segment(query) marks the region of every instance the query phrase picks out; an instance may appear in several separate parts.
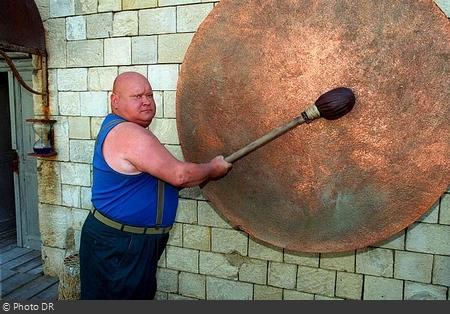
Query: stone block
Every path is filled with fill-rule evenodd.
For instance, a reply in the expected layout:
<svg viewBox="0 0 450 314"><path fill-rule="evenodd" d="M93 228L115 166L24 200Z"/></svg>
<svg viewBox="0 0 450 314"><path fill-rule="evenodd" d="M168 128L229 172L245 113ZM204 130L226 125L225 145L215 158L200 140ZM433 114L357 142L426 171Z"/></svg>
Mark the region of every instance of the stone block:
<svg viewBox="0 0 450 314"><path fill-rule="evenodd" d="M59 18L57 19L49 19L44 25L46 30L45 34L47 38L46 42L47 46L47 50L49 51L48 57L47 64L49 68L66 68L66 50L67 41L66 43L65 24L65 18Z"/></svg>
<svg viewBox="0 0 450 314"><path fill-rule="evenodd" d="M176 118L176 91L164 91L164 117L167 118Z"/></svg>
<svg viewBox="0 0 450 314"><path fill-rule="evenodd" d="M69 207L80 207L80 188L79 186L67 185L63 184L62 187L62 205Z"/></svg>
<svg viewBox="0 0 450 314"><path fill-rule="evenodd" d="M61 182L64 184L68 184L84 186L91 186L90 164L87 164L66 162L61 164Z"/></svg>
<svg viewBox="0 0 450 314"><path fill-rule="evenodd" d="M132 48L132 64L153 64L157 63L158 51L158 45L157 40L158 40L157 36L141 36L137 37L133 37L131 42ZM147 76L147 73L144 74Z"/></svg>
<svg viewBox="0 0 450 314"><path fill-rule="evenodd" d="M446 300L447 288L445 287L419 283L406 281L405 283L404 296L404 300Z"/></svg>
<svg viewBox="0 0 450 314"><path fill-rule="evenodd" d="M108 102L107 97L107 92L103 91L96 91L94 92L84 92L80 93L80 102L81 116L103 116L107 115Z"/></svg>
<svg viewBox="0 0 450 314"><path fill-rule="evenodd" d="M124 36L132 36L138 34L138 11L121 11L123 12L118 12L114 14L113 19L113 37Z"/></svg>
<svg viewBox="0 0 450 314"><path fill-rule="evenodd" d="M157 0L122 0L122 9L124 10L137 9L142 9L158 7L156 6L158 5Z"/></svg>
<svg viewBox="0 0 450 314"><path fill-rule="evenodd" d="M314 298L314 300L323 301L329 301L342 300L341 298L331 297L319 295L315 295Z"/></svg>
<svg viewBox="0 0 450 314"><path fill-rule="evenodd" d="M160 259L158 261L157 266L163 268L167 268L166 261L166 250L164 250L160 257Z"/></svg>
<svg viewBox="0 0 450 314"><path fill-rule="evenodd" d="M393 251L388 249L372 248L365 248L367 249L358 250L356 256L356 272L359 273L374 275L378 276L391 277L393 276Z"/></svg>
<svg viewBox="0 0 450 314"><path fill-rule="evenodd" d="M239 264L235 264L233 260L227 259L227 255L217 253L200 251L200 273L205 275L209 275L219 277L230 279L238 279Z"/></svg>
<svg viewBox="0 0 450 314"><path fill-rule="evenodd" d="M87 38L90 39L103 38L107 38L112 35L113 15L112 13L102 13L98 14L88 15L86 19Z"/></svg>
<svg viewBox="0 0 450 314"><path fill-rule="evenodd" d="M104 44L104 65L127 65L131 64L131 37L122 37L120 38L113 38L105 39Z"/></svg>
<svg viewBox="0 0 450 314"><path fill-rule="evenodd" d="M168 296L168 300L171 301L182 301L193 300L197 300L197 299L185 296L182 295L169 293Z"/></svg>
<svg viewBox="0 0 450 314"><path fill-rule="evenodd" d="M156 291L155 297L154 299L158 301L163 300L168 300L168 293L159 291Z"/></svg>
<svg viewBox="0 0 450 314"><path fill-rule="evenodd" d="M355 252L348 252L344 253L333 253L321 254L320 259L320 267L322 268L342 271L353 272L355 271Z"/></svg>
<svg viewBox="0 0 450 314"><path fill-rule="evenodd" d="M202 1L196 0L159 0L159 6L165 6L180 5L196 3L200 2Z"/></svg>
<svg viewBox="0 0 450 314"><path fill-rule="evenodd" d="M336 271L325 270L321 269L301 266L298 266L297 283L297 290L303 292L318 294L333 297L335 288L336 278Z"/></svg>
<svg viewBox="0 0 450 314"><path fill-rule="evenodd" d="M167 246L166 251L166 259L167 267L172 269L184 271L194 273L198 273L199 266L199 262L198 251L193 250L185 248L178 247L172 246Z"/></svg>
<svg viewBox="0 0 450 314"><path fill-rule="evenodd" d="M94 91L108 91L112 90L114 80L118 74L118 67L95 67L93 68L89 68L88 73L88 86L89 90Z"/></svg>
<svg viewBox="0 0 450 314"><path fill-rule="evenodd" d="M176 221L182 223L188 223L192 224L197 223L197 201L193 200L189 200L181 199L179 201L176 217Z"/></svg>
<svg viewBox="0 0 450 314"><path fill-rule="evenodd" d="M79 116L80 114L80 101L79 92L59 92L58 98L59 100L59 111L61 115Z"/></svg>
<svg viewBox="0 0 450 314"><path fill-rule="evenodd" d="M201 225L223 228L231 228L226 221L221 218L210 204L209 202L203 201L199 201L198 204L198 223Z"/></svg>
<svg viewBox="0 0 450 314"><path fill-rule="evenodd" d="M70 211L68 208L58 205L41 204L39 206L39 227L41 235L42 243L45 246L62 248L66 248L66 244L67 232L69 227L69 223L68 219L70 215Z"/></svg>
<svg viewBox="0 0 450 314"><path fill-rule="evenodd" d="M81 192L81 208L90 210L94 208L93 207L91 200L91 187L81 187L80 194Z"/></svg>
<svg viewBox="0 0 450 314"><path fill-rule="evenodd" d="M119 11L122 9L122 5L121 1L123 0L98 0L98 12L115 11Z"/></svg>
<svg viewBox="0 0 450 314"><path fill-rule="evenodd" d="M438 223L439 213L439 198L432 207L417 220L418 222L437 223Z"/></svg>
<svg viewBox="0 0 450 314"><path fill-rule="evenodd" d="M282 300L283 298L283 291L282 289L268 286L256 285L254 285L254 300Z"/></svg>
<svg viewBox="0 0 450 314"><path fill-rule="evenodd" d="M351 273L341 272L337 272L336 283L336 296L348 299L360 300L362 298L363 280L363 275Z"/></svg>
<svg viewBox="0 0 450 314"><path fill-rule="evenodd" d="M97 12L97 0L75 0L75 14L78 15L92 14Z"/></svg>
<svg viewBox="0 0 450 314"><path fill-rule="evenodd" d="M242 256L246 256L248 251L248 236L246 233L230 229L212 228L212 251L224 253L228 253L237 252Z"/></svg>
<svg viewBox="0 0 450 314"><path fill-rule="evenodd" d="M207 293L206 298L209 300L253 300L253 285L251 284L217 278L211 277L207 277L206 284L206 289Z"/></svg>
<svg viewBox="0 0 450 314"><path fill-rule="evenodd" d="M104 119L104 117L91 117L90 122L91 120L90 127L90 134L91 134L90 138L95 140L97 137L99 130Z"/></svg>
<svg viewBox="0 0 450 314"><path fill-rule="evenodd" d="M63 263L65 256L66 251L65 249L43 245L41 250L42 254L43 268L44 273L49 276L58 277L63 270Z"/></svg>
<svg viewBox="0 0 450 314"><path fill-rule="evenodd" d="M207 200L203 197L202 191L198 186L196 187L186 188L181 190L180 193L180 197L186 199L199 200L203 201Z"/></svg>
<svg viewBox="0 0 450 314"><path fill-rule="evenodd" d="M178 291L178 276L179 272L174 270L172 270L165 268L158 268L156 275L158 286L158 290L166 292L172 292L177 293Z"/></svg>
<svg viewBox="0 0 450 314"><path fill-rule="evenodd" d="M204 275L181 272L179 278L179 292L183 295L200 299L205 299L206 295L206 278Z"/></svg>
<svg viewBox="0 0 450 314"><path fill-rule="evenodd" d="M60 161L69 161L69 127L68 118L62 116L60 117L54 117L57 121L54 126L54 130L55 138L54 136L55 144L55 149L58 154L56 158Z"/></svg>
<svg viewBox="0 0 450 314"><path fill-rule="evenodd" d="M74 162L87 163L92 163L94 146L96 141L92 140L70 140L70 161ZM79 206L74 206L77 207Z"/></svg>
<svg viewBox="0 0 450 314"><path fill-rule="evenodd" d="M37 160L38 194L40 203L54 204L56 205L61 204L62 193L61 192L61 181L60 166L60 162L51 161L47 160Z"/></svg>
<svg viewBox="0 0 450 314"><path fill-rule="evenodd" d="M80 67L103 66L103 45L102 40L84 40L82 41L71 41L67 43L67 67Z"/></svg>
<svg viewBox="0 0 450 314"><path fill-rule="evenodd" d="M58 69L58 91L87 91L87 68L75 68L73 69Z"/></svg>
<svg viewBox="0 0 450 314"><path fill-rule="evenodd" d="M444 194L441 199L440 204L440 210L439 223L441 224L450 225L450 194Z"/></svg>
<svg viewBox="0 0 450 314"><path fill-rule="evenodd" d="M167 144L163 146L177 159L183 161L185 161L184 157L182 153L181 147L178 145L171 145Z"/></svg>
<svg viewBox="0 0 450 314"><path fill-rule="evenodd" d="M176 123L176 119L153 119L153 120L150 126L150 129L160 141L161 143L166 144L179 144L179 142Z"/></svg>
<svg viewBox="0 0 450 314"><path fill-rule="evenodd" d="M70 212L69 223L69 227L75 229L73 230L81 231L83 225L89 213L89 210L86 210L77 208L73 208ZM79 245L75 247L79 248Z"/></svg>
<svg viewBox="0 0 450 314"><path fill-rule="evenodd" d="M163 92L161 91L154 91L153 94L153 96L156 108L155 118L163 118L163 105L164 107L163 100Z"/></svg>
<svg viewBox="0 0 450 314"><path fill-rule="evenodd" d="M450 256L435 256L434 259L433 279L432 280L433 284L444 285L448 287L450 287Z"/></svg>
<svg viewBox="0 0 450 314"><path fill-rule="evenodd" d="M211 249L210 231L209 227L200 226L196 225L185 224L183 227L183 247L200 250L207 251Z"/></svg>
<svg viewBox="0 0 450 314"><path fill-rule="evenodd" d="M69 120L69 138L76 139L90 139L90 118L88 117L69 117L68 122Z"/></svg>
<svg viewBox="0 0 450 314"><path fill-rule="evenodd" d="M178 70L178 64L157 64L153 65L148 65L148 78L152 86L153 90L159 90L163 91L170 90L176 91L178 76L179 75Z"/></svg>
<svg viewBox="0 0 450 314"><path fill-rule="evenodd" d="M268 277L268 284L270 285L287 289L295 289L296 286L297 266L292 264L281 263L273 262L269 262Z"/></svg>
<svg viewBox="0 0 450 314"><path fill-rule="evenodd" d="M158 63L182 63L185 55L186 51L190 44L194 33L181 33L179 34L167 34L158 36Z"/></svg>
<svg viewBox="0 0 450 314"><path fill-rule="evenodd" d="M434 0L434 1L444 13L446 16L450 18L450 2L447 0Z"/></svg>
<svg viewBox="0 0 450 314"><path fill-rule="evenodd" d="M376 244L374 246L383 248L390 249L404 250L405 246L405 230L402 230L402 231L392 236L391 237Z"/></svg>
<svg viewBox="0 0 450 314"><path fill-rule="evenodd" d="M446 225L442 225L422 223L418 223L408 228L407 232L406 243L406 249L410 251L415 251L419 252L443 255L450 255L450 226Z"/></svg>
<svg viewBox="0 0 450 314"><path fill-rule="evenodd" d="M250 238L249 241L249 249L248 256L254 258L259 258L259 259L275 261L281 262L283 258L283 253L282 249L277 248L273 248L260 244L256 242Z"/></svg>
<svg viewBox="0 0 450 314"><path fill-rule="evenodd" d="M149 35L169 33L176 33L176 7L169 7L167 8L159 8L144 10L139 10L139 35Z"/></svg>
<svg viewBox="0 0 450 314"><path fill-rule="evenodd" d="M426 283L430 283L431 281L433 262L433 256L431 255L411 252L396 251L395 255L394 274L394 278L415 281Z"/></svg>
<svg viewBox="0 0 450 314"><path fill-rule="evenodd" d="M144 65L140 65L140 66L135 65L133 66L120 66L119 69L119 74L130 71L139 73L146 77L148 76L148 67Z"/></svg>
<svg viewBox="0 0 450 314"><path fill-rule="evenodd" d="M164 107L163 100L163 92L161 91L154 91L153 94L153 96L156 108L155 118L163 118L163 105Z"/></svg>
<svg viewBox="0 0 450 314"><path fill-rule="evenodd" d="M85 40L86 38L86 21L85 17L81 16L77 16L73 17L68 17L66 20L66 36L67 40Z"/></svg>
<svg viewBox="0 0 450 314"><path fill-rule="evenodd" d="M57 79L57 70L55 69L48 69L48 77L49 99L50 102L49 107L49 112L51 116L56 116L60 115L58 104L59 100L58 96ZM37 107L39 102L35 100L34 102L35 104L35 108ZM32 96L35 97L35 96L42 101L42 99L37 95Z"/></svg>
<svg viewBox="0 0 450 314"><path fill-rule="evenodd" d="M42 20L43 21L44 21L48 20L50 12L49 11L49 1L47 0L35 0L35 2Z"/></svg>
<svg viewBox="0 0 450 314"><path fill-rule="evenodd" d="M306 266L315 267L319 267L319 254L317 253L312 253L296 252L285 250L284 255L284 262L296 264Z"/></svg>
<svg viewBox="0 0 450 314"><path fill-rule="evenodd" d="M305 293L297 291L291 290L284 290L284 295L283 299L286 300L314 300L314 294Z"/></svg>
<svg viewBox="0 0 450 314"><path fill-rule="evenodd" d="M269 262L263 260L246 258L242 264L239 269L239 281L243 281L265 285L267 282L267 270L268 268L267 263Z"/></svg>
<svg viewBox="0 0 450 314"><path fill-rule="evenodd" d="M168 245L175 246L182 247L183 245L183 225L179 223L174 223L169 235Z"/></svg>
<svg viewBox="0 0 450 314"><path fill-rule="evenodd" d="M208 3L204 4L198 4L186 6L179 6L177 9L177 32L195 32L201 23L208 15L213 8L214 7L212 3Z"/></svg>
<svg viewBox="0 0 450 314"><path fill-rule="evenodd" d="M369 276L365 276L364 287L364 293L363 300L403 300L403 281L395 279L378 277Z"/></svg>
<svg viewBox="0 0 450 314"><path fill-rule="evenodd" d="M75 9L74 0L49 0L49 6L50 18L59 17L74 15L75 13Z"/></svg>

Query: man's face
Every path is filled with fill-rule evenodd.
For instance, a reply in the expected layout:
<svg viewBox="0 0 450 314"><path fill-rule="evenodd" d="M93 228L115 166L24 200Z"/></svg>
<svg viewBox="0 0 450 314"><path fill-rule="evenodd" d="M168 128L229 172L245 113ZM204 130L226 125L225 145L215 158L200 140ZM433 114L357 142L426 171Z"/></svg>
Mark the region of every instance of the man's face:
<svg viewBox="0 0 450 314"><path fill-rule="evenodd" d="M118 85L111 98L112 104L115 112L129 121L134 122L144 127L149 125L156 113L156 105L153 96L153 92L149 83L146 78L138 76L132 76L126 78Z"/></svg>

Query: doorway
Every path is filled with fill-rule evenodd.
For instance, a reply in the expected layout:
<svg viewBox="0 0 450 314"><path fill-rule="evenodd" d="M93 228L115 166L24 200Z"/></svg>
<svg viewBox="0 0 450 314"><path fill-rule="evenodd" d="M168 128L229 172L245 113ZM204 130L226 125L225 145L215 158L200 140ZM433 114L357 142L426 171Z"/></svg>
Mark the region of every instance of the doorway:
<svg viewBox="0 0 450 314"><path fill-rule="evenodd" d="M6 72L0 72L0 122L0 145L0 192L2 196L2 200L0 202L0 234L15 233L16 227L15 201L14 182L14 168L15 160L17 159L16 154L12 147L11 123L8 76Z"/></svg>
<svg viewBox="0 0 450 314"><path fill-rule="evenodd" d="M41 250L38 213L38 201L36 159L27 155L32 149L35 138L32 125L24 120L34 117L33 100L32 94L21 87L5 63L0 58L0 164L0 234L4 232L15 233L18 246ZM32 86L32 79L33 67L30 58L14 60L17 69L26 83Z"/></svg>

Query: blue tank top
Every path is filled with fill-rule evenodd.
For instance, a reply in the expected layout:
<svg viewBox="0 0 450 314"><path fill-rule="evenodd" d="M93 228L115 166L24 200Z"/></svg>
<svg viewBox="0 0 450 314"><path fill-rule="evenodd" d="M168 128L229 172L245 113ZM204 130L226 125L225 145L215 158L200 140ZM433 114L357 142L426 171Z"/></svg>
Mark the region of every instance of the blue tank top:
<svg viewBox="0 0 450 314"><path fill-rule="evenodd" d="M110 167L105 160L103 155L102 148L105 139L108 133L117 125L127 120L114 114L109 114L103 122L96 140L93 159L93 171L92 202L95 208L106 216L120 223L130 225L142 227L152 227L156 226L167 227L172 225L175 219L178 202L178 189L164 181L164 205L162 213L158 215L157 210L158 186L158 179L147 173L142 173L134 175L121 174Z"/></svg>

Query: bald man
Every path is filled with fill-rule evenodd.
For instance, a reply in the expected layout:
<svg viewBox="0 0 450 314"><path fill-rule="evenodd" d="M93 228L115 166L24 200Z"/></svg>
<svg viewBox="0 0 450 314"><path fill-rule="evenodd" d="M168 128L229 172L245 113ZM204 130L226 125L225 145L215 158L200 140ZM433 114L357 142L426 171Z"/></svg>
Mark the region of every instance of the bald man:
<svg viewBox="0 0 450 314"><path fill-rule="evenodd" d="M93 209L86 219L81 232L80 259L81 299L153 299L156 291L156 277L157 263L166 245L170 230L174 222L178 203L178 192L180 188L196 186L205 181L217 179L227 174L232 166L219 155L207 163L199 164L181 161L173 157L152 132L147 129L156 113L156 107L151 86L145 76L134 72L124 72L115 79L111 99L112 113L106 117L99 131L94 149L92 197Z"/></svg>

